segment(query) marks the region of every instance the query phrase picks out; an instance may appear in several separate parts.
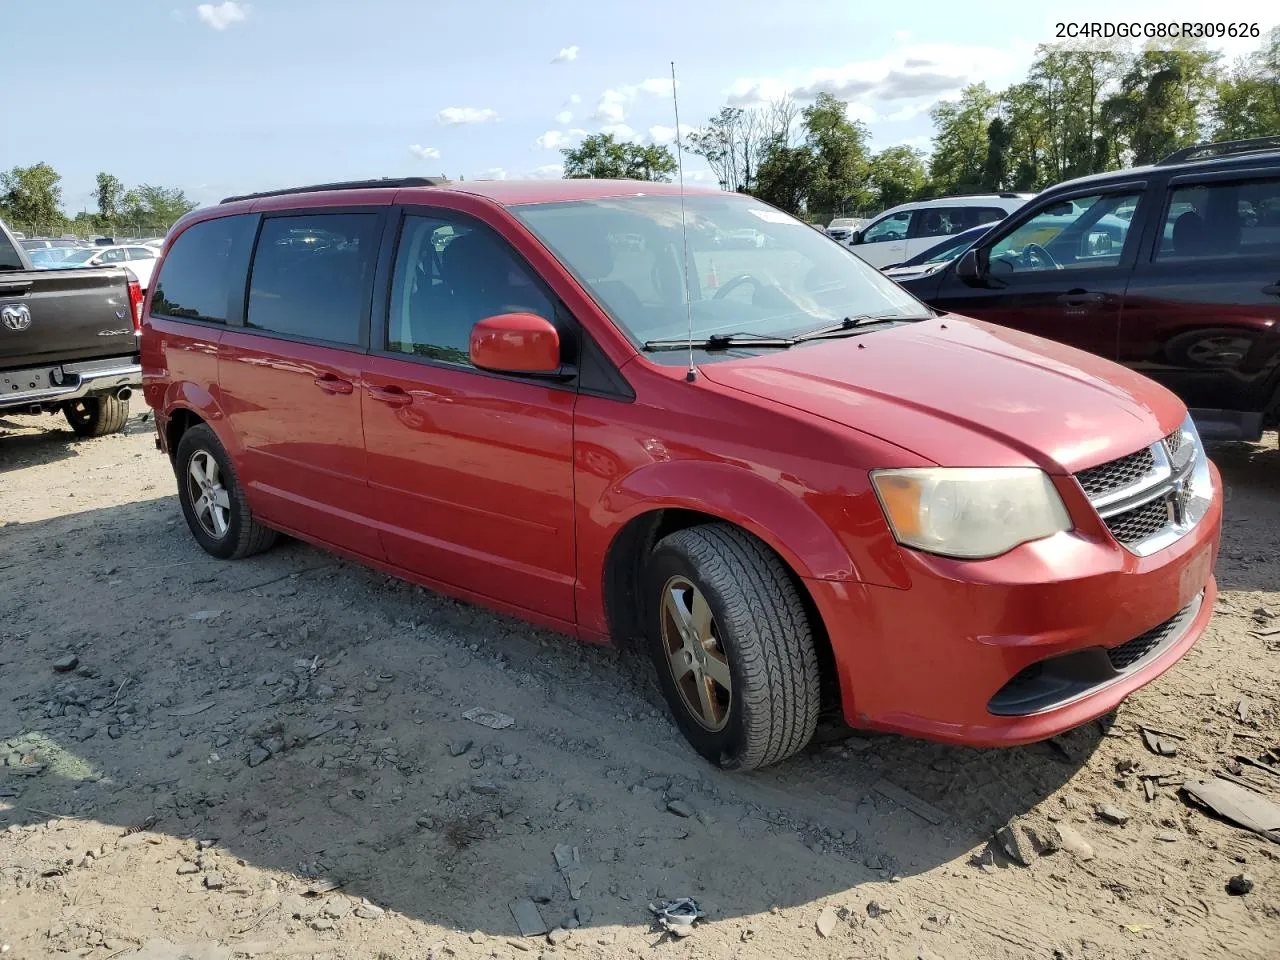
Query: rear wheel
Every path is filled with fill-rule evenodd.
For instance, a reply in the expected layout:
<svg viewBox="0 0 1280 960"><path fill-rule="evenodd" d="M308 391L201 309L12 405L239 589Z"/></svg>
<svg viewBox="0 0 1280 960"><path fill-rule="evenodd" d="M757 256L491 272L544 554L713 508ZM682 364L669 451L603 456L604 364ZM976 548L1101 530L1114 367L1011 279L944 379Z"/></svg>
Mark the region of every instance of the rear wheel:
<svg viewBox="0 0 1280 960"><path fill-rule="evenodd" d="M820 708L819 668L813 633L797 589L780 559L765 544L738 528L716 523L677 531L656 544L648 568L650 648L664 693L681 730L696 750L712 762L727 768L753 769L775 763L803 748L814 735Z"/></svg>
<svg viewBox="0 0 1280 960"><path fill-rule="evenodd" d="M210 427L201 423L186 431L179 442L175 457L180 503L191 533L206 552L221 559L239 559L268 549L277 539L276 532L256 522L247 503L230 459Z"/></svg>
<svg viewBox="0 0 1280 960"><path fill-rule="evenodd" d="M127 422L129 415L129 402L110 395L100 395L67 402L63 408L64 415L75 433L83 437L99 437L121 431Z"/></svg>

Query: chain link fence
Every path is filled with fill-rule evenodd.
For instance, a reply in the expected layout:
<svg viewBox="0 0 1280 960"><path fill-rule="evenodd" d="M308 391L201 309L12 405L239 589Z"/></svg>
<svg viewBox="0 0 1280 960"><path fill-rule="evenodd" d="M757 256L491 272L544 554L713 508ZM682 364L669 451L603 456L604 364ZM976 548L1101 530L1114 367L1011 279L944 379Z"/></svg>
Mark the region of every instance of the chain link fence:
<svg viewBox="0 0 1280 960"><path fill-rule="evenodd" d="M141 240L164 237L168 231L168 226L163 224L150 224L142 222L119 222L106 229L79 222L65 222L53 224L27 223L19 221L5 221L10 229L26 239L71 239L90 240L100 237L108 237L120 240L131 239Z"/></svg>

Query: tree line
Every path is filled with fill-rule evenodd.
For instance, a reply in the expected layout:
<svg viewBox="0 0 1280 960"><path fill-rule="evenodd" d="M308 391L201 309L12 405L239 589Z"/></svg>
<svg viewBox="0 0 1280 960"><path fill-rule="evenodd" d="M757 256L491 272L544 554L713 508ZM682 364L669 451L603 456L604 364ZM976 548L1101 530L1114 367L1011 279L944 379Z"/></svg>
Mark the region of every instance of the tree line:
<svg viewBox="0 0 1280 960"><path fill-rule="evenodd" d="M1272 29L1253 53L1230 64L1218 53L1191 41L1168 50L1064 49L1041 45L1025 79L997 92L980 83L966 87L957 100L937 103L930 112L934 132L929 153L903 145L872 151L867 125L848 117L848 104L825 92L803 109L788 97L754 109L726 106L686 139L689 152L703 157L724 189L752 194L795 214L823 224L833 217L880 210L915 199L975 192L1033 192L1074 177L1158 161L1178 149L1204 142L1280 135L1280 29ZM624 143L604 134L588 138L578 147L564 150L566 177L625 176L669 181L677 166L667 147ZM643 165L634 159L643 153L650 158Z"/></svg>
<svg viewBox="0 0 1280 960"><path fill-rule="evenodd" d="M98 173L93 194L97 210L82 211L69 218L62 209L63 198L60 174L49 163L41 162L27 167L16 166L8 171L0 172L0 217L13 226L55 235L65 232L84 233L89 231L111 233L119 226L163 235L178 218L198 206L180 189L144 184L129 188L115 175L105 172Z"/></svg>

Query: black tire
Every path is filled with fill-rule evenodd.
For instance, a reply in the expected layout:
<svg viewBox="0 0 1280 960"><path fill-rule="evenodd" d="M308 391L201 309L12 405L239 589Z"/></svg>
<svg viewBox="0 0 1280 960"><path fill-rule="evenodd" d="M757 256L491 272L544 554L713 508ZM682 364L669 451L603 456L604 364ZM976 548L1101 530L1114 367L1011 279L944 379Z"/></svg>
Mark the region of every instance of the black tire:
<svg viewBox="0 0 1280 960"><path fill-rule="evenodd" d="M119 432L123 429L129 418L129 401L119 399L111 395L99 395L68 402L63 408L64 415L75 433L82 437L99 437Z"/></svg>
<svg viewBox="0 0 1280 960"><path fill-rule="evenodd" d="M700 754L719 766L732 769L753 769L777 763L805 747L814 735L820 712L820 672L813 631L797 588L781 560L763 543L744 531L721 522L680 530L657 543L647 568L646 609L650 648L664 694L683 734ZM662 627L664 599L671 583L690 582L705 598L714 619L717 643L727 661L732 682L722 729L709 729L687 705L671 666Z"/></svg>
<svg viewBox="0 0 1280 960"><path fill-rule="evenodd" d="M186 431L179 441L174 461L180 503L185 518L193 536L205 551L219 559L241 559L266 550L279 538L277 532L256 522L248 505L231 461L211 428L200 423ZM192 476L193 462L210 456L217 463L220 483L226 494L228 515L225 530L221 535L205 528L204 523L197 515L195 491L200 485Z"/></svg>

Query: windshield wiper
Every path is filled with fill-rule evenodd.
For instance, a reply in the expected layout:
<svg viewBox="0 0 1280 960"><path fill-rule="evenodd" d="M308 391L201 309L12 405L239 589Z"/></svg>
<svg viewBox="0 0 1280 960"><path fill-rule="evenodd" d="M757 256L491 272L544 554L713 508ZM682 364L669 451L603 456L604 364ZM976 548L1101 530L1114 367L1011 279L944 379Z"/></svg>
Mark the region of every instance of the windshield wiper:
<svg viewBox="0 0 1280 960"><path fill-rule="evenodd" d="M789 347L799 341L791 338L767 336L745 333L713 334L704 338L667 339L646 341L643 345L645 350L656 351L687 349L720 350L735 347L763 347L782 348Z"/></svg>
<svg viewBox="0 0 1280 960"><path fill-rule="evenodd" d="M798 335L794 339L797 343L811 340L844 335L860 327L868 326L881 323L898 322L911 322L930 319L930 316L874 315L860 315L845 318L838 323L823 327Z"/></svg>

